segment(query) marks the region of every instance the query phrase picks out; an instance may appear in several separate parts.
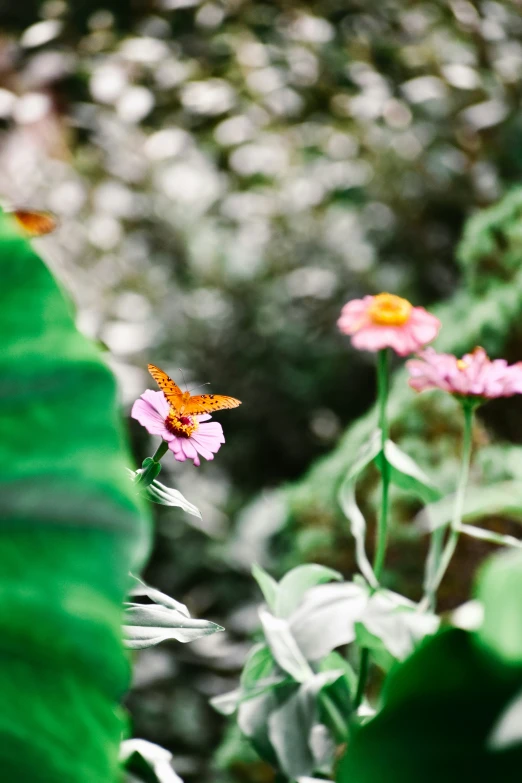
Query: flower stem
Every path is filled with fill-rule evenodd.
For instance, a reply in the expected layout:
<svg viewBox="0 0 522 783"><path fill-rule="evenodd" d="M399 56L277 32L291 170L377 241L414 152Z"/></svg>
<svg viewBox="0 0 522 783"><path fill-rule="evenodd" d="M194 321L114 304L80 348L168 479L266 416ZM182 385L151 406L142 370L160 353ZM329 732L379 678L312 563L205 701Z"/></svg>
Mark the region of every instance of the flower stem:
<svg viewBox="0 0 522 783"><path fill-rule="evenodd" d="M364 697L364 693L369 670L370 652L368 648L362 648L360 653L359 672L356 693L354 699L354 710L356 711L361 704Z"/></svg>
<svg viewBox="0 0 522 783"><path fill-rule="evenodd" d="M168 449L168 443L162 440L162 441L153 456L145 459L142 464L142 468L137 473L134 481L135 485L140 487L140 490L150 486L158 475L161 470L160 460L164 455Z"/></svg>
<svg viewBox="0 0 522 783"><path fill-rule="evenodd" d="M456 492L454 509L448 538L440 556L438 566L435 570L433 579L428 587L426 596L422 603L426 603L434 610L436 602L436 594L455 551L461 530L462 517L466 490L468 482L471 457L473 423L476 404L465 398L462 402L464 417L464 429L460 473Z"/></svg>
<svg viewBox="0 0 522 783"><path fill-rule="evenodd" d="M376 578L379 582L384 563L388 536L388 515L389 499L390 467L385 456L385 447L388 436L387 406L389 385L388 350L383 348L378 355L377 376L379 425L381 436L381 472L382 486L380 514L378 520L376 550L374 559L373 568ZM355 711L361 704L363 699L369 672L370 656L369 648L361 648L358 680L354 703ZM376 589L371 589L372 594Z"/></svg>
<svg viewBox="0 0 522 783"><path fill-rule="evenodd" d="M161 443L152 457L152 458L155 462L159 462L160 460L165 454L168 450L168 442L167 442L163 440L162 441Z"/></svg>
<svg viewBox="0 0 522 783"><path fill-rule="evenodd" d="M388 363L388 351L384 349L378 353L378 366L377 373L378 395L379 425L381 436L381 471L382 483L381 506L378 522L376 550L373 567L377 579L379 581L384 563L388 533L388 515L390 471L385 455L385 445L388 438L387 406L389 382Z"/></svg>

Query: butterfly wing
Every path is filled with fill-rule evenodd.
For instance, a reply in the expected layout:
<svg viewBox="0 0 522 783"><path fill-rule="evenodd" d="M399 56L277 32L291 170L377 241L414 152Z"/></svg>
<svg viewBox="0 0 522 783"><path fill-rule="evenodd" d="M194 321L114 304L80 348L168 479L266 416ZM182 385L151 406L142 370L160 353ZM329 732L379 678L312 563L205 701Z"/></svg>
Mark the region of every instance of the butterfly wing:
<svg viewBox="0 0 522 783"><path fill-rule="evenodd" d="M19 227L32 236L42 236L52 232L56 229L58 222L55 216L51 212L26 209L15 209L9 214L12 214Z"/></svg>
<svg viewBox="0 0 522 783"><path fill-rule="evenodd" d="M149 363L148 368L149 372L163 393L169 404L175 409L179 409L183 398L183 393L174 381L163 371L159 368Z"/></svg>
<svg viewBox="0 0 522 783"><path fill-rule="evenodd" d="M207 414L224 409L229 409L238 407L241 403L238 399L229 396L209 394L192 396L187 402L184 407L184 413L191 415Z"/></svg>

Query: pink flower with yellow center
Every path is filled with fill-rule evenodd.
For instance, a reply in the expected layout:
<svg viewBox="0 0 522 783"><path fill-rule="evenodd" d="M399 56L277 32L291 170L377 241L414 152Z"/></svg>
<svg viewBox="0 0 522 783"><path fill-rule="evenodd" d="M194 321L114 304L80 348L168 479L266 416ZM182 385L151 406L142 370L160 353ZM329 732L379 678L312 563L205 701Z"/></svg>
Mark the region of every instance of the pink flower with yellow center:
<svg viewBox="0 0 522 783"><path fill-rule="evenodd" d="M158 435L168 443L168 447L173 453L176 460L182 462L190 458L196 466L200 465L199 455L208 460L212 460L217 452L225 441L221 424L215 421L210 422L211 416L207 414L197 415L176 414L171 408L161 391L146 390L134 404L130 415L137 420L151 435Z"/></svg>
<svg viewBox="0 0 522 783"><path fill-rule="evenodd" d="M419 350L435 338L440 328L440 321L422 307L413 307L408 300L389 293L382 293L375 296L367 296L362 299L351 300L343 308L337 325L342 332L351 336L353 346L358 349L376 352L385 348L391 348L402 357Z"/></svg>
<svg viewBox="0 0 522 783"><path fill-rule="evenodd" d="M465 355L460 359L450 354L441 354L430 348L420 353L419 358L410 360L407 365L410 374L409 385L418 392L436 388L444 390L460 397L472 397L488 399L513 396L522 392L522 362L510 366L504 359L490 360L483 348L477 347L473 352Z"/></svg>

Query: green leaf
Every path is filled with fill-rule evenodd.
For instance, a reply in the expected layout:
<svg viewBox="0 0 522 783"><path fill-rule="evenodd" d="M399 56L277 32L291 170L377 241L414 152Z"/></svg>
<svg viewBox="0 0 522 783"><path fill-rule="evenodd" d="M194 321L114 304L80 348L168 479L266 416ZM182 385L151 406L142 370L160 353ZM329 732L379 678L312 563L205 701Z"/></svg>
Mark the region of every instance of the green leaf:
<svg viewBox="0 0 522 783"><path fill-rule="evenodd" d="M257 582L268 606L271 611L275 612L278 590L278 584L262 567L255 563L252 565L252 575Z"/></svg>
<svg viewBox="0 0 522 783"><path fill-rule="evenodd" d="M486 487L474 486L468 487L464 501L462 521L472 522L491 516L499 516L522 521L522 488L519 481L504 481ZM450 495L430 505L417 516L416 523L417 527L424 531L432 531L438 528L449 524L453 515L454 496Z"/></svg>
<svg viewBox="0 0 522 783"><path fill-rule="evenodd" d="M238 709L237 721L242 733L249 739L257 752L260 756L274 766L278 766L278 760L274 749L270 741L268 729L270 715L296 691L297 685L293 684L268 691L260 695L241 702Z"/></svg>
<svg viewBox="0 0 522 783"><path fill-rule="evenodd" d="M368 588L364 585L350 582L339 584L325 584L309 589L305 595L298 609L288 620L290 631L298 646L308 661L317 661L323 658L336 648L351 642L355 637L355 624L361 617L368 601Z"/></svg>
<svg viewBox="0 0 522 783"><path fill-rule="evenodd" d="M377 430L371 436L360 451L358 456L348 473L339 490L338 499L343 512L350 523L350 529L355 541L356 549L355 554L358 567L372 588L378 587L378 582L366 553L365 545L366 529L366 521L356 502L356 485L358 477L367 466L376 459L381 452L381 431Z"/></svg>
<svg viewBox="0 0 522 783"><path fill-rule="evenodd" d="M362 622L357 622L355 627L356 631L356 640L359 648L366 648L371 651L372 661L384 672L389 672L397 660L389 651L381 638L370 632Z"/></svg>
<svg viewBox="0 0 522 783"><path fill-rule="evenodd" d="M498 554L488 560L480 571L477 583L476 596L484 608L484 619L478 631L478 636L487 649L497 656L505 663L522 665L522 553L517 551L506 551Z"/></svg>
<svg viewBox="0 0 522 783"><path fill-rule="evenodd" d="M257 644L251 650L245 662L241 676L240 681L242 689L247 692L257 685L259 681L271 676L274 670L274 658L268 646L264 644Z"/></svg>
<svg viewBox="0 0 522 783"><path fill-rule="evenodd" d="M258 644L253 647L246 659L240 680L240 687L233 691L218 696L211 699L212 706L220 713L226 715L233 714L241 703L246 700L268 692L273 688L290 683L289 677L281 675L281 671L276 665L270 649L265 644Z"/></svg>
<svg viewBox="0 0 522 783"><path fill-rule="evenodd" d="M522 745L522 693L519 692L512 701L510 701L498 718L490 733L487 743L489 749L493 751L501 751L518 745Z"/></svg>
<svg viewBox="0 0 522 783"><path fill-rule="evenodd" d="M382 696L382 708L376 716L354 732L349 746L337 770L336 783L430 783L471 781L518 780L522 761L522 746L504 751L493 751L487 746L491 730L504 708L520 690L522 672L520 668L503 669L477 645L472 634L453 629L426 640L416 652L403 663L395 666L387 678Z"/></svg>
<svg viewBox="0 0 522 783"><path fill-rule="evenodd" d="M0 213L0 260L2 272L0 387L0 624L2 643L0 665L2 776L6 781L45 781L49 783L111 783L118 778L118 745L125 726L118 706L129 682L128 660L121 642L121 608L129 586L128 570L141 568L149 546L148 527L125 471L129 460L119 416L114 378L93 344L76 330L72 311L41 259Z"/></svg>
<svg viewBox="0 0 522 783"><path fill-rule="evenodd" d="M298 682L303 682L311 677L313 673L303 654L299 648L293 636L287 621L281 618L277 618L262 608L259 613L265 637L274 658L281 668L289 674Z"/></svg>
<svg viewBox="0 0 522 783"><path fill-rule="evenodd" d="M318 667L320 672L335 671L342 671L348 687L349 692L355 694L358 678L352 667L346 659L342 655L335 651L333 651L320 661Z"/></svg>
<svg viewBox="0 0 522 783"><path fill-rule="evenodd" d="M334 580L342 581L342 575L338 572L324 566L315 564L307 564L298 566L287 573L279 582L275 606L275 616L286 618L290 616L295 609L297 609L306 591L310 588L320 584Z"/></svg>
<svg viewBox="0 0 522 783"><path fill-rule="evenodd" d="M172 764L172 754L164 748L145 740L139 739L131 739L123 742L120 749L120 757L124 765L125 770L132 775L131 780L143 781L143 783L184 783L174 771Z"/></svg>
<svg viewBox="0 0 522 783"><path fill-rule="evenodd" d="M319 761L314 752L313 732L318 720L318 695L324 687L342 676L342 672L329 671L315 675L305 683L279 707L271 713L268 719L268 730L271 743L276 752L280 767L290 780L295 780L303 776L311 775L319 765ZM334 747L331 742L331 753L330 766L333 761Z"/></svg>
<svg viewBox="0 0 522 783"><path fill-rule="evenodd" d="M513 536L499 533L467 524L462 524L459 529L462 533L476 539L490 542L502 546L519 549L522 548L522 540L518 539Z"/></svg>
<svg viewBox="0 0 522 783"><path fill-rule="evenodd" d="M129 601L125 605L124 624L123 629L125 646L132 650L144 649L155 645L170 638L185 643L224 630L221 626L206 620L200 620L191 618L186 606L140 581L136 579L138 583L130 593L135 596L147 596L155 603L147 605Z"/></svg>
<svg viewBox="0 0 522 783"><path fill-rule="evenodd" d="M394 443L390 440L386 440L384 455L388 463L391 467L390 479L393 484L421 499L425 503L431 503L439 500L442 494L439 490L411 457L404 452ZM381 468L382 453L375 459Z"/></svg>
<svg viewBox="0 0 522 783"><path fill-rule="evenodd" d="M403 660L412 653L415 648L425 636L434 634L438 628L439 620L435 615L429 613L416 611L416 605L403 597L390 591L382 590L371 596L361 617L360 622L369 634L381 641L383 646L391 656L397 660ZM358 638L359 644L365 644L359 631Z"/></svg>
<svg viewBox="0 0 522 783"><path fill-rule="evenodd" d="M137 484L138 489L141 495L156 504L173 507L178 507L187 513L200 519L202 518L201 513L197 507L186 499L178 490L169 488L155 479L147 486L142 488ZM135 478L140 475L138 471L129 471L131 477L136 484Z"/></svg>

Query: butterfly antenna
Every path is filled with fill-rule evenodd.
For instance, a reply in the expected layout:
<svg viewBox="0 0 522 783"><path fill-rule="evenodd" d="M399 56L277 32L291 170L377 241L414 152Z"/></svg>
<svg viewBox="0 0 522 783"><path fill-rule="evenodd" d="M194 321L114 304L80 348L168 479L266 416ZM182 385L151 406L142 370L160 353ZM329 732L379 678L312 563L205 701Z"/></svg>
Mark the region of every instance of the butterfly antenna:
<svg viewBox="0 0 522 783"><path fill-rule="evenodd" d="M191 392L194 391L194 390L207 385L210 385L211 382L205 382L207 383L200 384L192 389L188 390Z"/></svg>
<svg viewBox="0 0 522 783"><path fill-rule="evenodd" d="M187 387L187 383L186 378L184 372L182 368L178 368L182 376L185 387L186 389Z"/></svg>

